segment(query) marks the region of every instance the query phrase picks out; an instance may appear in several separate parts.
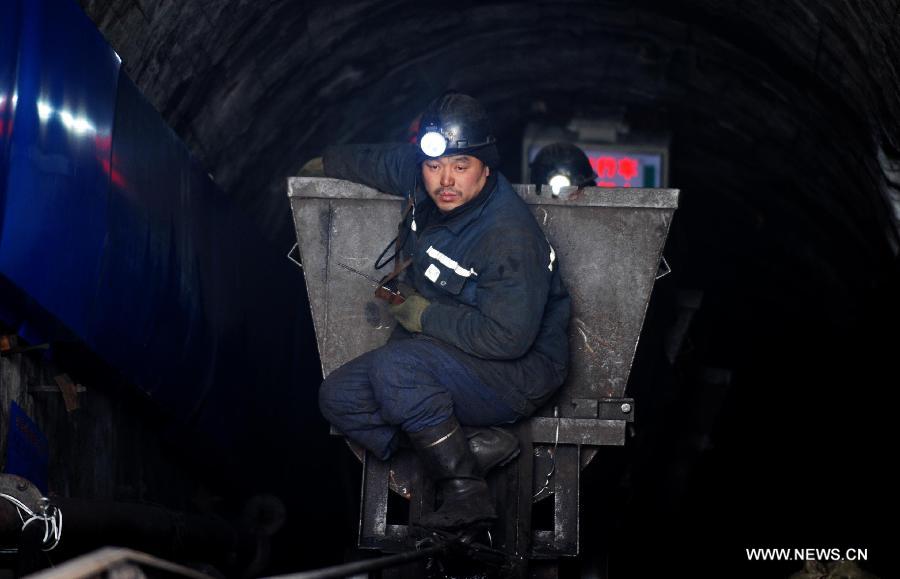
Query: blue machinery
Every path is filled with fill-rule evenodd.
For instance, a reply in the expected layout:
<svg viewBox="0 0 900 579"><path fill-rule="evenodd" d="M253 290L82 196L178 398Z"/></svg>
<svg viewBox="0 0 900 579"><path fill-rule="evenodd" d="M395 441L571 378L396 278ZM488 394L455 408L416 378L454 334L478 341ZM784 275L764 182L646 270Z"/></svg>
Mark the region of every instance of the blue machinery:
<svg viewBox="0 0 900 579"><path fill-rule="evenodd" d="M0 7L0 320L31 342L76 341L89 349L181 425L188 425L188 439L225 456L254 455L253 447L277 440L275 424L297 429L296 407L314 404L316 386L297 383L315 367L311 344L302 344L309 323L301 273L284 257L287 247L273 247L207 175L121 69L121 62L74 0L5 0ZM261 418L269 423L270 441L260 439L252 421ZM302 385L309 400L301 401L295 394Z"/></svg>

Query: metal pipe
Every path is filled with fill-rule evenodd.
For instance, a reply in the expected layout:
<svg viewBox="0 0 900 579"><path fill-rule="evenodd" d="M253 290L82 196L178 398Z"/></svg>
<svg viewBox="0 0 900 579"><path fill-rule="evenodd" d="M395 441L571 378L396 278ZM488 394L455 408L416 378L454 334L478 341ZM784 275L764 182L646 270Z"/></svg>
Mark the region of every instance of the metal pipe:
<svg viewBox="0 0 900 579"><path fill-rule="evenodd" d="M96 501L64 497L55 497L54 502L66 515L66 522L59 548L64 551L86 552L103 546L112 544L129 547L161 556L179 558L189 557L217 564L222 562L236 549L238 542L238 533L232 526L222 519L213 516L181 512L158 505L122 502Z"/></svg>
<svg viewBox="0 0 900 579"><path fill-rule="evenodd" d="M126 546L165 557L201 560L217 565L225 563L239 547L239 532L227 522L215 516L185 513L155 505L105 501L94 501L55 496L52 503L64 513L65 521L59 546L53 550L65 557L83 553L111 544ZM14 505L6 500L0 500L0 544L16 544L23 533L21 521Z"/></svg>

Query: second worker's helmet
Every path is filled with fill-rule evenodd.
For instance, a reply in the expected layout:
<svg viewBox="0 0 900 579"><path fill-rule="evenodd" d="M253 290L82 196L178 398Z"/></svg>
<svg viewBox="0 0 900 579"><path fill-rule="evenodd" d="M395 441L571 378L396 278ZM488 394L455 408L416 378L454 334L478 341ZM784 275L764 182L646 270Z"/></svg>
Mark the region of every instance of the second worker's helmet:
<svg viewBox="0 0 900 579"><path fill-rule="evenodd" d="M545 146L538 153L530 165L531 183L538 185L550 184L554 194L558 193L560 187L569 186L583 187L595 185L597 176L593 169L587 156L581 149L570 143L560 142Z"/></svg>
<svg viewBox="0 0 900 579"><path fill-rule="evenodd" d="M500 161L486 111L476 99L464 94L453 92L448 92L431 102L422 114L417 137L419 147L418 154L420 161L450 155L471 155L480 159L488 166L495 167Z"/></svg>

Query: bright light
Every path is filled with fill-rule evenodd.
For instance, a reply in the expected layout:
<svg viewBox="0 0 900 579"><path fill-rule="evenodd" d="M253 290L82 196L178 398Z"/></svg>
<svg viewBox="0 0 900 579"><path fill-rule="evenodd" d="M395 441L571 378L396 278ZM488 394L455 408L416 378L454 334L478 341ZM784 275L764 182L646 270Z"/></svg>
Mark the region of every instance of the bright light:
<svg viewBox="0 0 900 579"><path fill-rule="evenodd" d="M78 117L74 119L73 130L78 134L83 134L91 132L96 132L96 129L83 117Z"/></svg>
<svg viewBox="0 0 900 579"><path fill-rule="evenodd" d="M58 113L61 121L66 128L73 131L75 120L69 111L63 110Z"/></svg>
<svg viewBox="0 0 900 579"><path fill-rule="evenodd" d="M560 175L555 175L549 179L549 184L552 190L553 195L558 195L561 188L570 186L571 184L570 180L566 176Z"/></svg>
<svg viewBox="0 0 900 579"><path fill-rule="evenodd" d="M52 115L54 111L46 102L42 101L37 101L37 109L39 117L42 122L46 122Z"/></svg>
<svg viewBox="0 0 900 579"><path fill-rule="evenodd" d="M435 131L429 131L421 138L420 146L423 152L430 157L438 157L445 152L447 145L446 139L439 133Z"/></svg>
<svg viewBox="0 0 900 579"><path fill-rule="evenodd" d="M88 133L96 132L95 128L88 120L83 117L74 117L69 111L61 110L58 114L59 117L64 126L70 131L78 135L82 135Z"/></svg>
<svg viewBox="0 0 900 579"><path fill-rule="evenodd" d="M14 110L16 108L18 99L18 96L17 92L14 92L11 99L12 107Z"/></svg>

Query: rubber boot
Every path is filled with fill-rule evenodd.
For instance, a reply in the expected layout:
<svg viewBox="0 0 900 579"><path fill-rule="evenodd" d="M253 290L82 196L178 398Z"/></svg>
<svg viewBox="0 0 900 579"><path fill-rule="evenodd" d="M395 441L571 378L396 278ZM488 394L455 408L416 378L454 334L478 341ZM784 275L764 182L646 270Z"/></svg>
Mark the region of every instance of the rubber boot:
<svg viewBox="0 0 900 579"><path fill-rule="evenodd" d="M492 499L486 482L479 472L478 465L470 449L468 440L456 419L452 417L443 423L416 433L408 433L409 438L427 473L436 483L443 497L443 502L436 511L422 516L419 522L425 528L446 531L455 531L488 524L497 519Z"/></svg>
<svg viewBox="0 0 900 579"><path fill-rule="evenodd" d="M498 466L504 466L510 463L520 454L518 438L509 430L499 427L474 427L464 426L463 431L468 441L470 449L474 456L478 467L477 472L484 477L489 471ZM398 437L399 448L411 448L412 446L408 436Z"/></svg>
<svg viewBox="0 0 900 579"><path fill-rule="evenodd" d="M468 441L470 449L475 457L479 475L484 476L495 467L507 465L519 455L519 445L518 438L509 431L499 427L462 427Z"/></svg>

